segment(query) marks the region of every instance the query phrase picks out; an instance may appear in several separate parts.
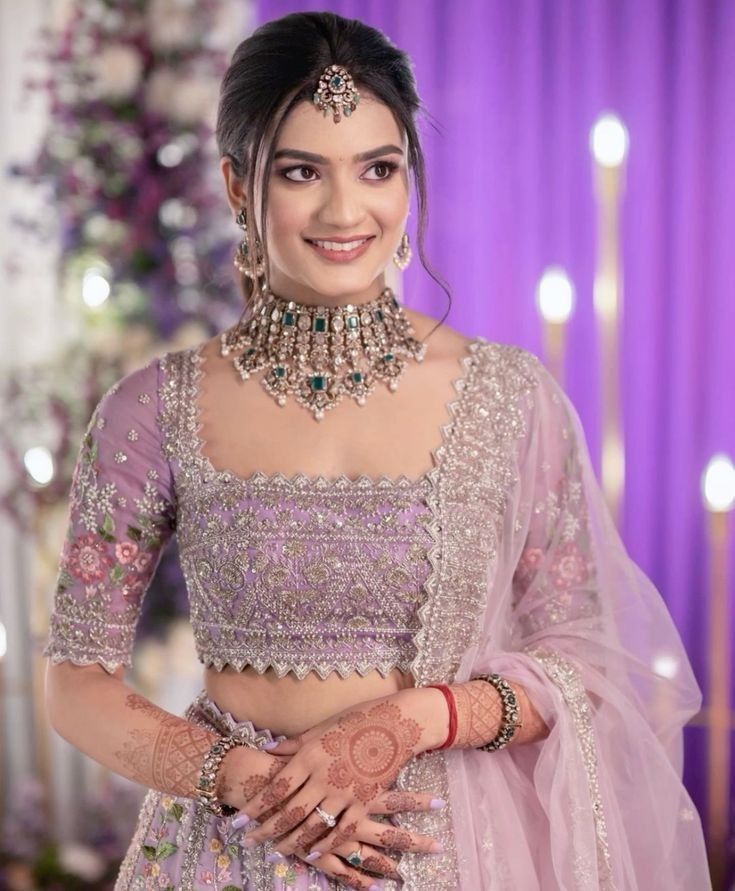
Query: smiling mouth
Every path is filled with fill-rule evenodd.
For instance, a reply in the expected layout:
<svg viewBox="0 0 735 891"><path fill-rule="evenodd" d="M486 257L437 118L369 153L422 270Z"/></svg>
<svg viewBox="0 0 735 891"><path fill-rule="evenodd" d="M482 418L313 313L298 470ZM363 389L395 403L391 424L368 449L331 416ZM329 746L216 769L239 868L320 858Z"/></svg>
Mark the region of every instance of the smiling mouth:
<svg viewBox="0 0 735 891"><path fill-rule="evenodd" d="M305 239L307 242L325 250L332 252L348 252L353 251L361 247L375 236L368 237L345 242L341 242L326 240Z"/></svg>

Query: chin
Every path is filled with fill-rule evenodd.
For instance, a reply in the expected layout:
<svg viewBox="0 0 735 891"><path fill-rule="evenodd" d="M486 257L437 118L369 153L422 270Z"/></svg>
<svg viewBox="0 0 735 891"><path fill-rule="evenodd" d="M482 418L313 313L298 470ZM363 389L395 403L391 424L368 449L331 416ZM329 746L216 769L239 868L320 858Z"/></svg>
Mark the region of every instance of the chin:
<svg viewBox="0 0 735 891"><path fill-rule="evenodd" d="M331 276L318 279L301 281L315 292L328 298L337 297L347 297L352 294L359 295L372 288L380 273L379 272L372 276L358 276L346 272L341 275L336 272Z"/></svg>

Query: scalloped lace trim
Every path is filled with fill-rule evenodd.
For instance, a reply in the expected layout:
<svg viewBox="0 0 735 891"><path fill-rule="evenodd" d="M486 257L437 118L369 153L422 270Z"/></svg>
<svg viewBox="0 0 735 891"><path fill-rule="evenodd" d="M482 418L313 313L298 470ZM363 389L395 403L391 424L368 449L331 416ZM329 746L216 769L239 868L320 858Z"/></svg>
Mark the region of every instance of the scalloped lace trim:
<svg viewBox="0 0 735 891"><path fill-rule="evenodd" d="M94 664L99 664L110 674L114 674L115 669L121 666L128 668L132 666L132 659L106 659L99 654L72 652L67 649L59 649L49 644L42 652L42 657L50 658L53 664L57 664L66 661L78 666L86 666Z"/></svg>
<svg viewBox="0 0 735 891"><path fill-rule="evenodd" d="M200 653L199 659L205 667L213 667L220 672L228 666L238 671L251 667L259 674L263 674L271 668L280 679L291 672L301 681L313 670L323 681L332 673L336 673L345 679L356 673L363 677L375 669L385 678L395 668L408 674L411 658L385 660L381 662L374 660L354 661L336 660L292 662L284 660L229 657L220 658Z"/></svg>

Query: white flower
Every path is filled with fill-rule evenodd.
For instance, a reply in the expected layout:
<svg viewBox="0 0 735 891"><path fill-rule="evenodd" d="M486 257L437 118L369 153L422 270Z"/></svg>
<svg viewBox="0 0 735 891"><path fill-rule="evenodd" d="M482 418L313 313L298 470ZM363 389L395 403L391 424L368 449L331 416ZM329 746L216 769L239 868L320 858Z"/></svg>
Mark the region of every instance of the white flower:
<svg viewBox="0 0 735 891"><path fill-rule="evenodd" d="M180 74L169 68L161 68L155 70L148 82L146 92L146 103L149 109L158 113L173 121L183 125L206 123L212 124L216 116L219 86L216 81L204 75Z"/></svg>
<svg viewBox="0 0 735 891"><path fill-rule="evenodd" d="M116 44L103 48L100 52L93 56L90 62L90 69L93 79L90 89L92 96L96 98L125 98L130 96L134 93L140 82L143 66L142 58L139 52L132 47L120 44Z"/></svg>
<svg viewBox="0 0 735 891"><path fill-rule="evenodd" d="M152 48L162 51L182 48L191 45L194 41L198 41L200 36L196 23L193 17L194 4L184 0L150 0L146 12L147 35Z"/></svg>

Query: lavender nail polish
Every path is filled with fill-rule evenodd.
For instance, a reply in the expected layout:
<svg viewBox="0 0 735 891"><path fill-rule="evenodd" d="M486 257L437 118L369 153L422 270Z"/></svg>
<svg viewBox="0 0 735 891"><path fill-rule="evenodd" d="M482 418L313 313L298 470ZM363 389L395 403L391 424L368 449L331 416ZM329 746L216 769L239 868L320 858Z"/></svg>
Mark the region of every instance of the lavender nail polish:
<svg viewBox="0 0 735 891"><path fill-rule="evenodd" d="M271 740L263 744L263 748L267 750L271 750L279 745L279 741L275 740Z"/></svg>
<svg viewBox="0 0 735 891"><path fill-rule="evenodd" d="M279 862L286 859L284 855L277 851L273 851L265 856L265 860L272 863Z"/></svg>
<svg viewBox="0 0 735 891"><path fill-rule="evenodd" d="M231 825L233 829L239 829L243 827L250 822L250 817L246 814L240 814L232 819Z"/></svg>
<svg viewBox="0 0 735 891"><path fill-rule="evenodd" d="M446 804L446 800L439 798L435 798L430 801L430 808L435 809L443 808Z"/></svg>
<svg viewBox="0 0 735 891"><path fill-rule="evenodd" d="M381 891L380 886L374 883L369 887L368 891Z"/></svg>
<svg viewBox="0 0 735 891"><path fill-rule="evenodd" d="M309 862L312 862L317 859L321 856L321 851L315 850L305 857L304 859Z"/></svg>

